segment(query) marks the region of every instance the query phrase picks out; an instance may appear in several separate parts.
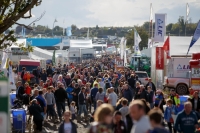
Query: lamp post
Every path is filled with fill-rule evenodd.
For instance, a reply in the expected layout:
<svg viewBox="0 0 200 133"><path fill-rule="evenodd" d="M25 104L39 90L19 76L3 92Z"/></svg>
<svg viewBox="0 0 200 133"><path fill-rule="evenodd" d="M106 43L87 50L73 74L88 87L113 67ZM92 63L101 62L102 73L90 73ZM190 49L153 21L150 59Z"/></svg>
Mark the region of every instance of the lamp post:
<svg viewBox="0 0 200 133"><path fill-rule="evenodd" d="M52 36L54 36L53 31L54 30L54 26L55 22L59 22L55 19L53 23Z"/></svg>

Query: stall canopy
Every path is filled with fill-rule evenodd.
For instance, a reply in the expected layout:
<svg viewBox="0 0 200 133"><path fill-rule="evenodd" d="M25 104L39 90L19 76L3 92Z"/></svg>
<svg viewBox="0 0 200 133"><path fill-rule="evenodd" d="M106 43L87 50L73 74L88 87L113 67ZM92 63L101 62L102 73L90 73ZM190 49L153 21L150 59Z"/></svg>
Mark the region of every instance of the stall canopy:
<svg viewBox="0 0 200 133"><path fill-rule="evenodd" d="M70 40L70 48L93 48L92 41L93 40Z"/></svg>

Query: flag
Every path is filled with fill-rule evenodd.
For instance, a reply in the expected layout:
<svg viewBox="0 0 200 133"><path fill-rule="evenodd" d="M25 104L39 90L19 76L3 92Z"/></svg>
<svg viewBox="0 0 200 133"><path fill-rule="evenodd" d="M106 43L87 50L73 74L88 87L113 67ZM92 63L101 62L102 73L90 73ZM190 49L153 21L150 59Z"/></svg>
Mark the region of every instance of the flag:
<svg viewBox="0 0 200 133"><path fill-rule="evenodd" d="M2 59L1 66L2 69L6 69L8 67L6 67L8 63L9 60L7 59L9 58L8 55L7 51L8 53L8 48L3 50L3 55Z"/></svg>
<svg viewBox="0 0 200 133"><path fill-rule="evenodd" d="M87 37L89 40L89 29L88 27Z"/></svg>
<svg viewBox="0 0 200 133"><path fill-rule="evenodd" d="M127 38L126 40L125 38L124 43L124 66L128 65L127 64L126 49Z"/></svg>
<svg viewBox="0 0 200 133"><path fill-rule="evenodd" d="M63 20L63 37L65 34L65 27L64 29L65 25L65 20Z"/></svg>
<svg viewBox="0 0 200 133"><path fill-rule="evenodd" d="M71 27L67 27L66 31L67 29L67 35L68 37L72 35L71 31Z"/></svg>
<svg viewBox="0 0 200 133"><path fill-rule="evenodd" d="M195 43L199 38L200 36L200 19L199 21L195 31L192 39L188 49L187 54L188 55L190 49Z"/></svg>
<svg viewBox="0 0 200 133"><path fill-rule="evenodd" d="M150 5L150 21L152 24L153 18L153 11L152 2Z"/></svg>
<svg viewBox="0 0 200 133"><path fill-rule="evenodd" d="M186 22L188 22L190 10L189 9L189 4L187 2L186 7Z"/></svg>
<svg viewBox="0 0 200 133"><path fill-rule="evenodd" d="M169 35L165 42L163 46L164 51L166 52L167 58L168 59L170 59L170 48Z"/></svg>
<svg viewBox="0 0 200 133"><path fill-rule="evenodd" d="M154 38L154 42L164 42L166 30L166 14L155 14L155 31Z"/></svg>
<svg viewBox="0 0 200 133"><path fill-rule="evenodd" d="M123 52L124 54L124 37L121 38L120 47L120 59L123 59L123 54L124 56Z"/></svg>
<svg viewBox="0 0 200 133"><path fill-rule="evenodd" d="M139 43L141 42L141 38L138 33L136 29L134 27L134 52L136 56L140 56L141 54L139 47Z"/></svg>
<svg viewBox="0 0 200 133"><path fill-rule="evenodd" d="M56 50L54 50L52 58L52 65L55 66L56 66L55 58L55 54Z"/></svg>

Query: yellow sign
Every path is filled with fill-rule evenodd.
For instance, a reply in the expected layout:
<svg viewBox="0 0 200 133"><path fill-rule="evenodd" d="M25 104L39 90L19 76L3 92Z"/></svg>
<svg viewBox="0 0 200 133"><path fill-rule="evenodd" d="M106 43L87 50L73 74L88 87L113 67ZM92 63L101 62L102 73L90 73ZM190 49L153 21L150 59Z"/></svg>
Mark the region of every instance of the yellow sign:
<svg viewBox="0 0 200 133"><path fill-rule="evenodd" d="M200 80L198 79L192 79L191 82L192 85L200 85Z"/></svg>

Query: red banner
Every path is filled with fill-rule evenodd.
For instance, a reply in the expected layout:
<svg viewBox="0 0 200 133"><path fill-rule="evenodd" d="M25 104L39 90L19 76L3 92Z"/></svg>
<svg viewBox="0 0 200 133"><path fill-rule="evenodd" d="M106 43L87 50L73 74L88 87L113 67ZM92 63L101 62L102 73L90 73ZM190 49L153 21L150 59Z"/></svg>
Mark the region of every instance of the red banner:
<svg viewBox="0 0 200 133"><path fill-rule="evenodd" d="M156 69L159 70L163 70L164 68L164 51L163 47L156 47Z"/></svg>

